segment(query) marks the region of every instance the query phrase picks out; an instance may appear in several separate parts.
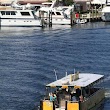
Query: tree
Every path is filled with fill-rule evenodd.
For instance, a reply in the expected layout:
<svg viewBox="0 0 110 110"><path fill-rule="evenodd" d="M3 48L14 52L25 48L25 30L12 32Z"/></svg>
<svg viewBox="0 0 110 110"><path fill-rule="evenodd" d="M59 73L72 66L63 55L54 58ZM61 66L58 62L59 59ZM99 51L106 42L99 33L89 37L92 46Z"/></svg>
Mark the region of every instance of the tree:
<svg viewBox="0 0 110 110"><path fill-rule="evenodd" d="M68 6L73 4L73 0L62 0L64 5Z"/></svg>

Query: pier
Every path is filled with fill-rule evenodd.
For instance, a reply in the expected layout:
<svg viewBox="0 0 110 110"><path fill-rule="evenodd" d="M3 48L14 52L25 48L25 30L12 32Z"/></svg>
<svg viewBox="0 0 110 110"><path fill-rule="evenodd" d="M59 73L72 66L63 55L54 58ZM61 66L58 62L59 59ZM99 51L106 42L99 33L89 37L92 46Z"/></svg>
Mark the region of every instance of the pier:
<svg viewBox="0 0 110 110"><path fill-rule="evenodd" d="M91 9L90 11L83 13L77 13L74 15L74 19L86 19L88 23L89 22L101 21L101 10L95 9Z"/></svg>
<svg viewBox="0 0 110 110"><path fill-rule="evenodd" d="M58 18L60 17L56 18L58 17L55 18L55 15L53 18L53 14L52 10L48 12L43 11L39 11L39 17L41 20L42 27L48 27L46 26L51 27L52 27L53 23L54 25L53 21L54 23L56 19L56 23L57 25L60 20L62 22L66 25L71 25L72 26L77 23L77 20L81 20L79 21L84 20L85 20L85 22L81 22L79 23L83 23L83 24L87 22L96 22L101 21L101 10L94 8L96 9L92 9L86 12L78 12L80 13L73 11L75 10L71 10L70 14L70 18L68 20L68 24L64 23L66 22L62 20L67 18Z"/></svg>
<svg viewBox="0 0 110 110"><path fill-rule="evenodd" d="M92 12L94 11L88 13L82 14L80 14L80 19L87 19L88 22L99 21L101 21L101 12Z"/></svg>

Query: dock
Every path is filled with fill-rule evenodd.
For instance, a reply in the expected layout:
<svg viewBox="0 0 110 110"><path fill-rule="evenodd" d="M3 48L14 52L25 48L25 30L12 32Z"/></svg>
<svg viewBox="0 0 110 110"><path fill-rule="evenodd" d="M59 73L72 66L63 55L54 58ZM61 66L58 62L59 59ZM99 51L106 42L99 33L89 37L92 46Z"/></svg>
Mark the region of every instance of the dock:
<svg viewBox="0 0 110 110"><path fill-rule="evenodd" d="M88 13L84 14L80 14L80 19L87 19L88 22L99 21L101 21L101 13Z"/></svg>
<svg viewBox="0 0 110 110"><path fill-rule="evenodd" d="M92 9L88 12L84 13L75 13L80 15L74 15L74 19L86 19L88 23L89 22L93 22L98 21L96 22L101 21L101 10L96 9Z"/></svg>
<svg viewBox="0 0 110 110"><path fill-rule="evenodd" d="M77 19L84 20L86 20L88 22L97 22L102 20L101 17L101 11L97 10L90 10L89 12L83 13L76 13L73 11L70 12L70 24L69 25L73 26L76 22ZM46 26L47 28L47 26L52 27L53 23L52 20L53 22L52 15L52 11L50 11L49 14L47 12L45 17L44 15L44 12L42 11L40 11L40 20L41 18L42 27Z"/></svg>

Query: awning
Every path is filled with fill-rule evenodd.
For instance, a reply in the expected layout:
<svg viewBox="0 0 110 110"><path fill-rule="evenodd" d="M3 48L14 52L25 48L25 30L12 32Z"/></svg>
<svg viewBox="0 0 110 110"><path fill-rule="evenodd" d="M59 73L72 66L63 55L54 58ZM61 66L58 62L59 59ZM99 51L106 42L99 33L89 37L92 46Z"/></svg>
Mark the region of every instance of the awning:
<svg viewBox="0 0 110 110"><path fill-rule="evenodd" d="M0 0L1 4L11 4L13 0Z"/></svg>
<svg viewBox="0 0 110 110"><path fill-rule="evenodd" d="M106 4L106 0L94 0L90 3L93 4Z"/></svg>
<svg viewBox="0 0 110 110"><path fill-rule="evenodd" d="M80 2L91 2L91 0L74 0L74 2L77 2L75 3Z"/></svg>
<svg viewBox="0 0 110 110"><path fill-rule="evenodd" d="M71 87L78 88L90 86L94 85L94 84L99 82L103 77L104 79L104 75L95 74L91 73L93 74L89 73L80 73L77 79L76 80L72 80L72 79L74 76L74 74L71 74L67 76L63 77L63 78L53 82L45 86L48 87L66 87L64 88Z"/></svg>

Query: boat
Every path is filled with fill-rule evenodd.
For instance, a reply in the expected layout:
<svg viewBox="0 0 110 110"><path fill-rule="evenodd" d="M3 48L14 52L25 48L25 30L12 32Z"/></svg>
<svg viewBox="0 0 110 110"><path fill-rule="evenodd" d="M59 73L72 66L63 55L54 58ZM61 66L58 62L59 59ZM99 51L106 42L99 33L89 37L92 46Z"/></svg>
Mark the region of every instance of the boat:
<svg viewBox="0 0 110 110"><path fill-rule="evenodd" d="M14 7L8 6L10 7L2 7L1 5L0 10L0 26L42 26L41 21L36 15L35 16L34 10L29 9L25 9L21 6L17 7L19 6L16 7L12 6Z"/></svg>
<svg viewBox="0 0 110 110"><path fill-rule="evenodd" d="M34 11L32 10L0 10L0 26L41 26L41 22L40 19L39 19L34 15Z"/></svg>
<svg viewBox="0 0 110 110"><path fill-rule="evenodd" d="M99 86L97 87L98 83L99 85L102 80L103 82L104 76L105 75L90 73L83 73L75 72L75 73L67 75L67 73L63 78L59 79L56 78L56 81L53 82L46 85L46 93L44 99L43 98L40 102L40 110L99 110L99 109L102 105L104 102L105 96L105 92L104 88L103 88ZM54 100L50 100L50 95L51 97L53 96ZM53 95L51 95L52 93Z"/></svg>
<svg viewBox="0 0 110 110"><path fill-rule="evenodd" d="M71 24L70 13L73 9L75 7L73 6L56 6L56 4L57 0L56 0L52 2L41 3L44 5L36 12L36 15L40 17L40 16L39 12L43 12L44 15L42 16L44 17L46 22L48 23L48 20L47 19L50 14L51 14L52 24L55 25L59 25L57 24L61 25L59 24L64 25L70 25Z"/></svg>
<svg viewBox="0 0 110 110"><path fill-rule="evenodd" d="M110 3L106 4L106 5L102 10L102 12L101 19L106 22L109 21L110 21Z"/></svg>
<svg viewBox="0 0 110 110"><path fill-rule="evenodd" d="M87 23L87 19L76 19L75 23L78 24L83 24Z"/></svg>

